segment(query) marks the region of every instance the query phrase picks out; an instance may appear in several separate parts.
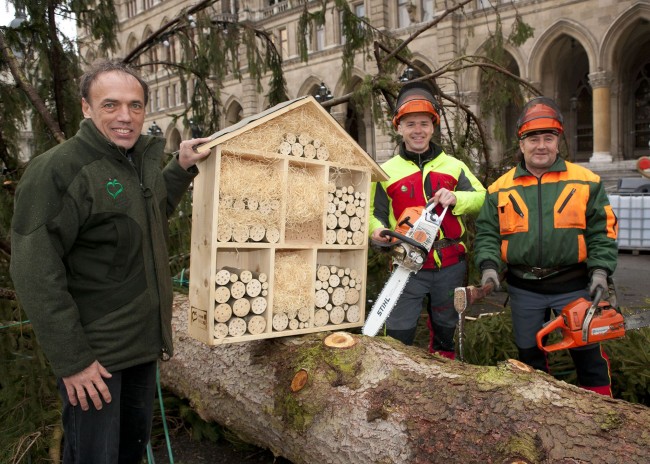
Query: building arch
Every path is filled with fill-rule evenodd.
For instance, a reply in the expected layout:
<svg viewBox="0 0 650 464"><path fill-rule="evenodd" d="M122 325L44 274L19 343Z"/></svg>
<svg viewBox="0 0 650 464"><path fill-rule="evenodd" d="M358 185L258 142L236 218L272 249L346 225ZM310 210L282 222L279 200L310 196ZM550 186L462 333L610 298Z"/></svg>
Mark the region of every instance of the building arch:
<svg viewBox="0 0 650 464"><path fill-rule="evenodd" d="M608 73L604 75L611 83L613 102L611 106L612 134L612 146L619 159L636 159L641 156L650 156L650 58L647 51L650 46L650 5L637 3L615 19L604 35L601 50L602 63L607 66L602 69Z"/></svg>
<svg viewBox="0 0 650 464"><path fill-rule="evenodd" d="M372 109L371 105L356 105L351 99L350 101L336 106L331 109L332 114L361 148L374 158L375 150L375 128L372 115ZM346 95L352 93L363 84L365 73L355 67L352 69L349 80L346 82L339 78L333 92L335 97Z"/></svg>
<svg viewBox="0 0 650 464"><path fill-rule="evenodd" d="M314 96L320 86L324 81L315 76L308 76L303 82L299 88L298 92L294 98L297 98L303 96L310 95Z"/></svg>
<svg viewBox="0 0 650 464"><path fill-rule="evenodd" d="M575 21L565 19L561 19L549 27L534 44L530 54L527 69L522 69L526 73L525 77L534 84L539 86L542 93L548 96L554 96L548 92L555 92L554 88L546 88L551 85L548 81L548 76L558 69L550 60L552 50L557 51L559 41L567 37L575 40L585 51L589 65L588 72L594 72L599 68L598 57L598 44L591 32Z"/></svg>
<svg viewBox="0 0 650 464"><path fill-rule="evenodd" d="M522 79L526 65L526 60L520 47L515 47L508 43L504 43L503 47L505 51L509 56L512 61L509 65L513 64L517 71L516 75ZM481 68L478 66L472 66L463 71L463 89L479 89L481 80ZM486 55L485 49L488 41L484 41L475 51L474 56L479 57Z"/></svg>
<svg viewBox="0 0 650 464"><path fill-rule="evenodd" d="M473 79L470 83L470 88L478 89L478 92L471 92L466 96L465 101L489 130L486 136L492 140L486 148L490 153L490 158L496 160L505 160L509 163L516 158L519 152L517 140L517 123L522 103L519 98L510 98L504 107L492 108L489 115L482 114L481 95L488 91L486 79L487 75L484 69L478 66L471 68ZM499 64L508 72L513 75L521 78L521 65L523 61L519 55L520 61L513 55L514 47L505 47L505 52L503 62ZM484 55L484 44L476 53ZM517 84L516 88L522 89L521 95L526 92Z"/></svg>
<svg viewBox="0 0 650 464"><path fill-rule="evenodd" d="M635 32L635 25L645 26L647 30L647 25L650 20L650 5L646 2L642 3L640 2L627 10L614 20L611 25L604 34L600 51L600 60L602 69L614 69L617 59L617 55L620 51L619 44Z"/></svg>
<svg viewBox="0 0 650 464"><path fill-rule="evenodd" d="M166 151L172 153L180 149L180 144L182 140L180 131L179 131L174 122L171 122L165 131L166 147Z"/></svg>
<svg viewBox="0 0 650 464"><path fill-rule="evenodd" d="M244 116L243 108L241 104L235 96L230 96L224 105L224 123L223 127L225 128L235 124L242 120Z"/></svg>
<svg viewBox="0 0 650 464"><path fill-rule="evenodd" d="M544 95L555 100L564 116L564 139L567 149L566 156L573 161L589 161L595 152L594 115L594 74L599 68L598 61L597 43L593 35L581 25L573 21L564 19L555 23L545 31L533 47L529 60L529 75L533 85Z"/></svg>

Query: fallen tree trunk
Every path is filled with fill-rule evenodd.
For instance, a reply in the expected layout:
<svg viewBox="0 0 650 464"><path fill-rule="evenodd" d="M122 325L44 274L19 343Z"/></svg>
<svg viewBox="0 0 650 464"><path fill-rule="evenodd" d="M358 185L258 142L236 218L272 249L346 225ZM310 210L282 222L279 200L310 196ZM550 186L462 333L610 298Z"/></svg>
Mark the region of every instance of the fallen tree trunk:
<svg viewBox="0 0 650 464"><path fill-rule="evenodd" d="M496 367L473 366L431 355L418 348L406 347L388 338L353 335L353 347L332 348L323 343L328 333L264 340L210 347L194 340L187 333L187 297L176 294L174 321L176 354L170 361L161 364L161 381L165 387L190 401L202 418L223 424L251 443L271 450L295 463L516 463L650 463L650 408L604 397L562 382L515 361Z"/></svg>

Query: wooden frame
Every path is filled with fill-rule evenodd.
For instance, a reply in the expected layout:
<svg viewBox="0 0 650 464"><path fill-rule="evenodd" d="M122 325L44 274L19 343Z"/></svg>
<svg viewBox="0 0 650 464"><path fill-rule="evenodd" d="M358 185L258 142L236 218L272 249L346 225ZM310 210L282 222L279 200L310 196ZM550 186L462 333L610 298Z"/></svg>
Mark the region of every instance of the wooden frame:
<svg viewBox="0 0 650 464"><path fill-rule="evenodd" d="M364 323L367 260L370 181L385 179L386 175L312 97L304 97L281 105L216 134L207 145L214 153L199 165L200 174L194 181L190 277L189 333L194 338L211 345L358 327ZM269 174L271 181L281 184L281 194L270 213L279 215L279 227L251 226L251 232L224 233L223 220L235 201L243 208L247 200L255 211L249 214L261 214L257 202L240 198L224 200L223 193L225 164L239 161L250 167L241 171L241 180L246 186L248 174L256 169L256 163ZM320 160L313 147L304 156L300 148L290 151L285 144L279 150L241 148L237 143L253 129L265 139L275 137L274 147L286 141L278 138L276 119L282 115L283 127L302 127L299 119L305 111L322 127L330 130L327 139L314 144L345 149L351 163L325 159L329 153L321 151ZM313 179L314 199L318 189L326 190L321 200L315 200L318 210L308 222L290 225L290 210L298 199L289 195L292 176L303 176ZM283 288L287 281L286 271L297 272L295 290ZM301 132L302 144L315 141L306 128ZM277 132L266 137L265 127L275 126Z"/></svg>

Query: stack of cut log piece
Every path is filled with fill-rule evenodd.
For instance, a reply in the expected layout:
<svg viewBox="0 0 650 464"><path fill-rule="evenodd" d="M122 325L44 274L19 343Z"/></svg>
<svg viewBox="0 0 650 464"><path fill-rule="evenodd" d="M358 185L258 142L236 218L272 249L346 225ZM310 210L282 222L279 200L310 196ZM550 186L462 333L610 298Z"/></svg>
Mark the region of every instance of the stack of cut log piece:
<svg viewBox="0 0 650 464"><path fill-rule="evenodd" d="M227 242L231 241L242 243L249 241L256 242L278 243L280 236L280 232L278 228L272 225L264 225L258 222L251 225L241 224L232 225L220 223L217 233L217 240L220 242ZM280 209L280 201L276 199L262 201L252 198L225 198L220 200L220 208L224 210L231 210L241 213L259 213L259 216L268 216Z"/></svg>
<svg viewBox="0 0 650 464"><path fill-rule="evenodd" d="M311 159L315 158L322 161L326 161L329 157L329 152L327 148L320 139L314 138L305 133L302 133L297 135L293 133L286 133L278 148L278 153L285 155L289 155Z"/></svg>
<svg viewBox="0 0 650 464"><path fill-rule="evenodd" d="M357 270L346 267L339 267L332 265L318 265L316 276L314 306L315 304L314 323L316 327L324 326L328 324L340 324L345 321L354 323L359 321L361 317L361 311L358 304L360 296L361 284L361 276Z"/></svg>
<svg viewBox="0 0 650 464"><path fill-rule="evenodd" d="M227 336L238 337L248 333L255 335L263 333L266 328L266 316L268 288L267 275L263 273L259 273L230 267L223 267L215 274L215 294L216 306L214 312L214 339L221 339Z"/></svg>
<svg viewBox="0 0 650 464"><path fill-rule="evenodd" d="M337 188L334 183L330 183L329 188L327 209L325 242L328 244L352 245L350 244L359 245L363 244L366 229L365 222L365 214L366 196L365 192L356 192L353 186L343 187Z"/></svg>

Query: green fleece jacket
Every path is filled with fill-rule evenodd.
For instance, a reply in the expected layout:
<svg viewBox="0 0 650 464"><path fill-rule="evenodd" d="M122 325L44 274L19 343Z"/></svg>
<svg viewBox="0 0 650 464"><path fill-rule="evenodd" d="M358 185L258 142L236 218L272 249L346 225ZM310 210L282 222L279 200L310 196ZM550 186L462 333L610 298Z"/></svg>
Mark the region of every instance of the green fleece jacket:
<svg viewBox="0 0 650 464"><path fill-rule="evenodd" d="M111 372L173 354L171 330L172 292L167 250L168 219L198 171L194 167L188 171L183 169L175 158L162 170L163 139L142 135L133 148L126 153L103 136L87 118L75 136L31 161L17 188L12 226L12 244L11 275L20 301L57 376L64 377L79 372L97 360Z"/></svg>

